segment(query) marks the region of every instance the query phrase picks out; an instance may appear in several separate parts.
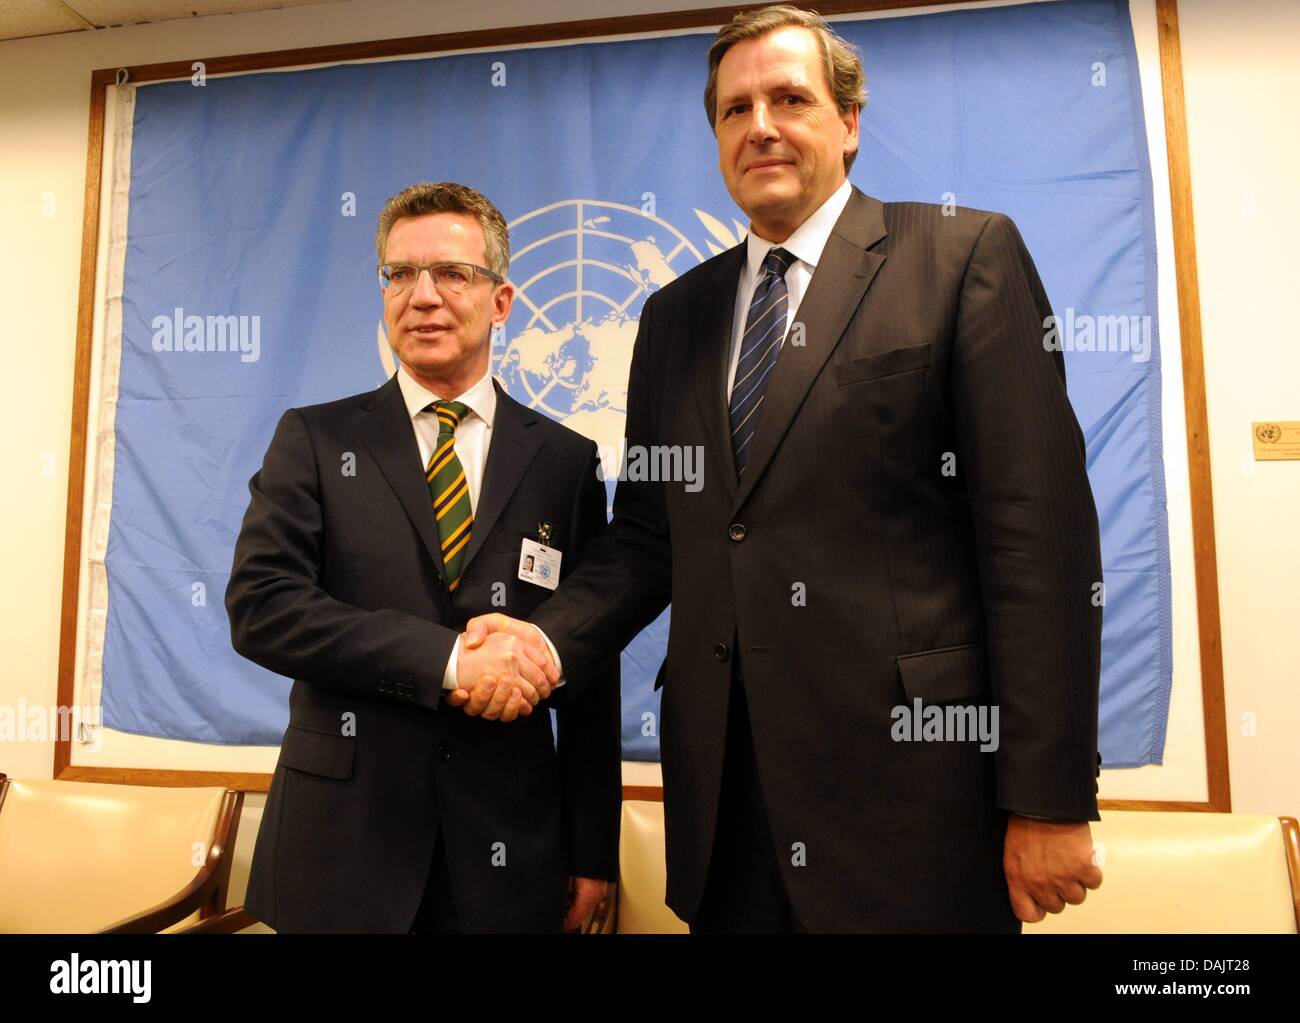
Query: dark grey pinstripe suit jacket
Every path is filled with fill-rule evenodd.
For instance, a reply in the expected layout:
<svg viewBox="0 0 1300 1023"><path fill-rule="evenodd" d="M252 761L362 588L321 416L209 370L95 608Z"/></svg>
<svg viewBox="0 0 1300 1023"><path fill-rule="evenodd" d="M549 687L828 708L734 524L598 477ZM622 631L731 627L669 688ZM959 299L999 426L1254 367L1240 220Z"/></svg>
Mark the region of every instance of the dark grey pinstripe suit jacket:
<svg viewBox="0 0 1300 1023"><path fill-rule="evenodd" d="M1097 706L1101 616L1092 596L1101 576L1097 518L1086 471L1084 441L1066 394L1063 356L1043 348L1049 302L1016 226L1003 214L914 203L882 203L854 189L797 312L807 343L787 342L770 383L743 483L735 480L727 416L726 365L743 245L727 251L661 289L644 306L630 376L628 444L703 446L705 483L620 482L611 526L585 551L582 565L532 617L556 644L566 672L585 677L672 601L660 729L667 826L668 902L688 921L700 902L713 840L733 658L739 659L773 839L795 913L810 930L1017 930L1000 861L1007 811L1096 820ZM999 748L981 753L978 742L894 742L894 707L937 704L993 704L998 708Z"/></svg>

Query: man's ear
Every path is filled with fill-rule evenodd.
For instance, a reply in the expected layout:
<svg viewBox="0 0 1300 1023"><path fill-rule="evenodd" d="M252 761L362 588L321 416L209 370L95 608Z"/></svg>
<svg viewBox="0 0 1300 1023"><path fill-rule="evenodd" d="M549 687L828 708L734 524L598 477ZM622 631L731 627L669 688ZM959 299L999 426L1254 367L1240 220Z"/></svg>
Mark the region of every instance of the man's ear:
<svg viewBox="0 0 1300 1023"><path fill-rule="evenodd" d="M492 320L493 324L505 324L508 320L514 297L514 288L509 282L496 286L496 292L493 297L494 307L494 312Z"/></svg>
<svg viewBox="0 0 1300 1023"><path fill-rule="evenodd" d="M860 142L859 130L860 126L860 107L854 103L849 110L840 113L841 122L845 125L847 133L844 146L844 154L856 153Z"/></svg>

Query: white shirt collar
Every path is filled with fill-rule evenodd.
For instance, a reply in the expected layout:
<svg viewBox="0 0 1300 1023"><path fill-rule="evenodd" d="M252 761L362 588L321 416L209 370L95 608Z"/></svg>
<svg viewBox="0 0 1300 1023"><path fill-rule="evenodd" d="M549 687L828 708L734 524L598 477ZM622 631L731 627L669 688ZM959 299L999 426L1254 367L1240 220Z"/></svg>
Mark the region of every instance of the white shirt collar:
<svg viewBox="0 0 1300 1023"><path fill-rule="evenodd" d="M790 252L795 258L815 269L828 240L851 195L852 187L847 178L839 188L784 241L778 246ZM753 231L752 226L747 236L748 271L751 279L757 276L767 255L777 244L758 237Z"/></svg>
<svg viewBox="0 0 1300 1023"><path fill-rule="evenodd" d="M490 368L478 381L461 394L452 399L464 403L469 409L471 414L476 415L484 421L489 429L492 428L497 400ZM444 400L424 387L409 374L404 365L400 365L396 376L409 417L413 420L432 402Z"/></svg>

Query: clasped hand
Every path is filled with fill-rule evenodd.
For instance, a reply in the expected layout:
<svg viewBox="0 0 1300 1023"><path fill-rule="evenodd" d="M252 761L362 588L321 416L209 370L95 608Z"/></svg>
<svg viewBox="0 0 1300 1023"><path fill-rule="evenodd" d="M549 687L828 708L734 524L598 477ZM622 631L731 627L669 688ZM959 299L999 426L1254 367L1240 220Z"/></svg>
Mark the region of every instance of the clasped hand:
<svg viewBox="0 0 1300 1023"><path fill-rule="evenodd" d="M461 636L457 664L457 688L447 693L445 699L451 706L463 708L466 714L491 720L512 721L519 715L527 716L541 700L548 698L559 679L559 674L539 631L531 625L497 613L472 619Z"/></svg>

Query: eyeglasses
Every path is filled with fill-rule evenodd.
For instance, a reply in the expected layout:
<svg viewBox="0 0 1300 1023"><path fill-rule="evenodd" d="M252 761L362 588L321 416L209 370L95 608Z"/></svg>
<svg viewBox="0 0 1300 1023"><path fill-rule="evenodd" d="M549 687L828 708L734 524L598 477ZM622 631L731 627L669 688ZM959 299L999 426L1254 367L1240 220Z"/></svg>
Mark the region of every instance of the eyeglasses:
<svg viewBox="0 0 1300 1023"><path fill-rule="evenodd" d="M498 284L503 283L503 278L487 268L467 263L439 262L425 265L406 263L385 263L378 266L377 270L383 289L392 294L398 294L414 286L422 270L428 270L439 293L464 293L472 287L480 275Z"/></svg>

